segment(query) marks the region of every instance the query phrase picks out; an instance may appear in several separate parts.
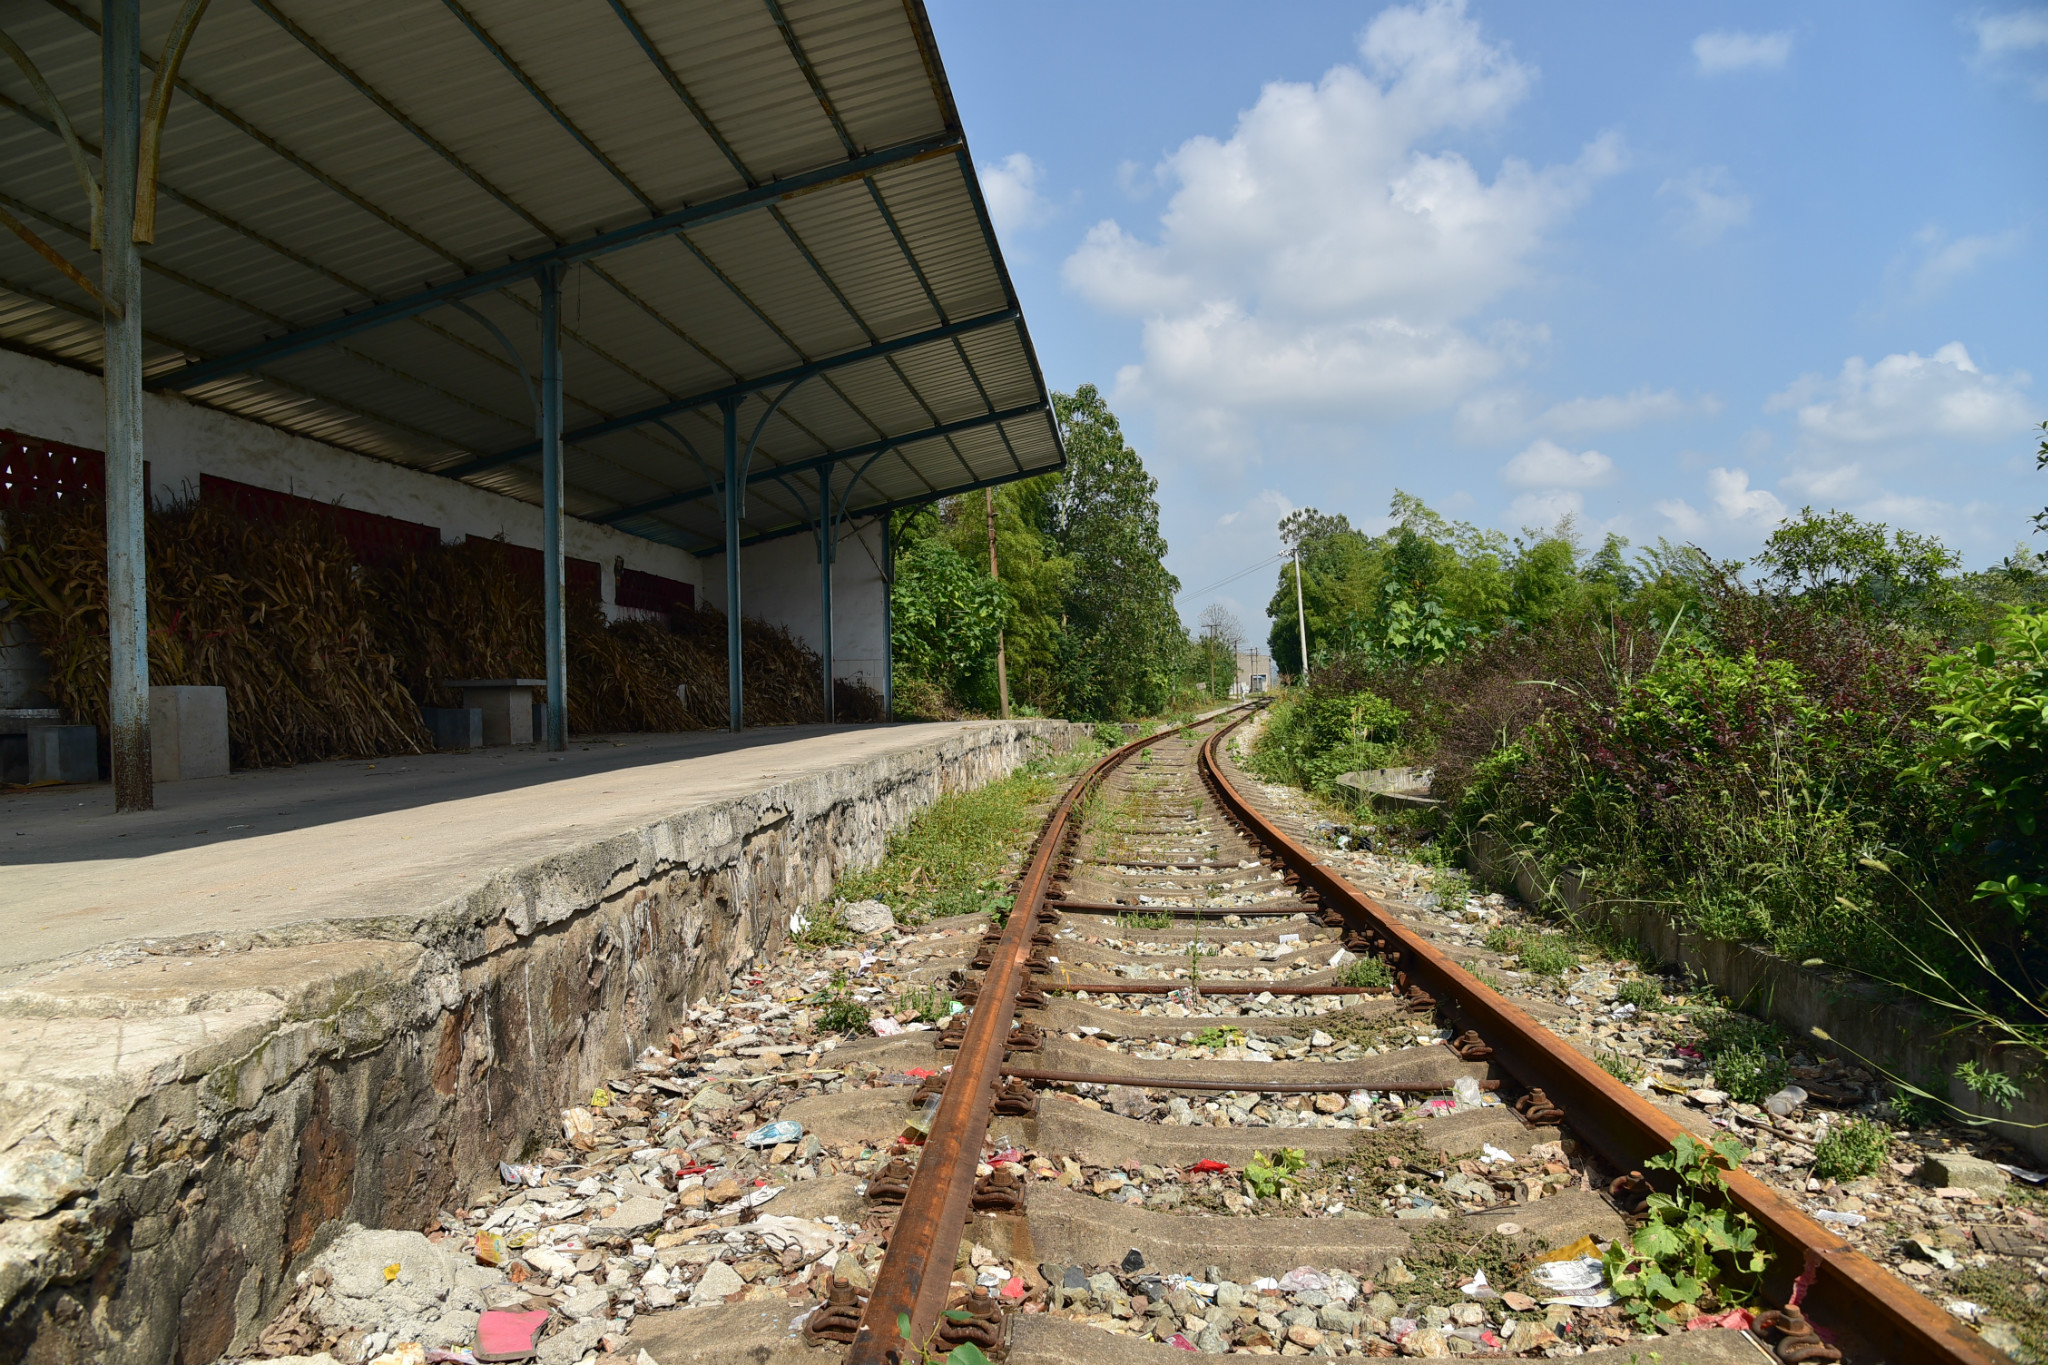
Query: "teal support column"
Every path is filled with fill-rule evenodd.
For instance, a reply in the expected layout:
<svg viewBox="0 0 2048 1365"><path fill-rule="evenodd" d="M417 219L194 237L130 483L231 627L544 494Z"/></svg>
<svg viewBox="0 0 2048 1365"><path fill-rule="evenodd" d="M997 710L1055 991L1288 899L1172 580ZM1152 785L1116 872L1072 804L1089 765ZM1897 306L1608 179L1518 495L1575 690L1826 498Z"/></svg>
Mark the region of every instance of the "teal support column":
<svg viewBox="0 0 2048 1365"><path fill-rule="evenodd" d="M109 740L116 812L144 811L154 807L150 727L142 387L141 276L138 248L133 238L140 130L140 0L105 0L102 13L103 161L102 291L119 316L104 314L105 478L110 649Z"/></svg>
<svg viewBox="0 0 2048 1365"><path fill-rule="evenodd" d="M725 544L728 635L729 728L732 733L740 733L744 725L740 537L739 531L744 481L740 471L737 409L738 399L728 398L720 402L723 425Z"/></svg>
<svg viewBox="0 0 2048 1365"><path fill-rule="evenodd" d="M824 715L827 723L836 723L836 701L833 680L833 563L835 556L836 528L831 495L831 467L827 466L819 473L819 534L821 626L820 644Z"/></svg>
<svg viewBox="0 0 2048 1365"><path fill-rule="evenodd" d="M885 510L881 517L883 596L882 626L884 719L891 722L895 719L893 709L893 587L895 575L895 543L892 530L893 515Z"/></svg>
<svg viewBox="0 0 2048 1365"><path fill-rule="evenodd" d="M560 342L560 286L563 268L552 264L539 270L541 351L540 414L542 457L546 709L542 747L549 751L566 751L566 643L564 609L565 568L562 517L562 407L563 381Z"/></svg>

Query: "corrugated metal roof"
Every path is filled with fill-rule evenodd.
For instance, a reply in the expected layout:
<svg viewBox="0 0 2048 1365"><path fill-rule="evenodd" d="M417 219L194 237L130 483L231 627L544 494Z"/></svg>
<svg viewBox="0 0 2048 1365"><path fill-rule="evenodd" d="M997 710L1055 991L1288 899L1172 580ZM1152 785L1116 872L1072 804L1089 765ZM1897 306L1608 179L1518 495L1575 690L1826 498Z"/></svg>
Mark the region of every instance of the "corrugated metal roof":
<svg viewBox="0 0 2048 1365"><path fill-rule="evenodd" d="M761 427L743 537L803 530L824 481L853 514L1059 466L1057 428L920 0L384 0L341 6L296 0L210 8L185 58L164 139L157 244L143 249L145 361L150 386L323 441L539 502L529 383L491 331L502 331L537 371L539 294L529 266L546 256L571 265L563 286L567 511L697 550L719 548L724 529L709 487L722 455L718 396L738 392L743 439L790 379L804 378ZM18 70L0 63L0 203L91 273L84 198L56 130ZM97 368L102 334L94 305L12 234L0 234L0 340ZM100 124L98 5L52 0L9 10L7 32L32 55L95 156ZM180 0L143 0L145 66L162 49Z"/></svg>

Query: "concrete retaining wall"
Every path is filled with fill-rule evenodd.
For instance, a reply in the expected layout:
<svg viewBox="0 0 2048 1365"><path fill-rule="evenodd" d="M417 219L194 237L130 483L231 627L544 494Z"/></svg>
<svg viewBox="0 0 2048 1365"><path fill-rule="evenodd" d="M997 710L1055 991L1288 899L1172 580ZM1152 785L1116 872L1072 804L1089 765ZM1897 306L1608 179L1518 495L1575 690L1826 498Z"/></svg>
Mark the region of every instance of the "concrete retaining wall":
<svg viewBox="0 0 2048 1365"><path fill-rule="evenodd" d="M1468 864L1475 876L1493 886L1511 886L1527 904L1561 904L1574 918L1599 924L1637 944L1657 960L1707 982L1743 1009L1776 1023L1809 1050L1863 1058L1974 1113L1988 1108L1954 1077L1957 1067L1968 1060L1987 1070L2011 1073L2027 1097L2014 1104L2009 1120L1989 1126L2041 1163L2048 1163L2048 1093L2038 1081L2024 1081L2025 1057L1995 1050L1982 1035L1954 1031L1955 1019L1898 992L1843 973L1807 968L1756 946L1710 938L1685 929L1660 907L1641 902L1605 900L1575 871L1548 880L1534 861L1494 835L1473 836ZM1837 1044L1833 1048L1812 1037L1817 1026Z"/></svg>
<svg viewBox="0 0 2048 1365"><path fill-rule="evenodd" d="M1036 744L1068 748L1087 728L1029 721L981 726L926 745L690 810L508 871L477 891L405 916L154 946L145 960L71 964L0 996L0 1293L0 1361L199 1365L249 1343L302 1264L348 1223L420 1229L554 1130L557 1112L621 1071L694 999L719 994L746 964L778 948L794 909L825 896L841 871L875 863L890 832L946 792L973 788L1013 771Z"/></svg>

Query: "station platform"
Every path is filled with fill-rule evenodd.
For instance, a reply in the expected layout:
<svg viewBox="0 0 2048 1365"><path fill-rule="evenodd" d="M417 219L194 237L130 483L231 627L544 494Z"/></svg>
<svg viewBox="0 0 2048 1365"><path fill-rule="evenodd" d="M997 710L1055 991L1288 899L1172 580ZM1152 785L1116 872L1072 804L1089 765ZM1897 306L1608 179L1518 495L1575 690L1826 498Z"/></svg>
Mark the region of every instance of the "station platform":
<svg viewBox="0 0 2048 1365"><path fill-rule="evenodd" d="M0 797L0 985L54 959L127 952L148 941L218 935L244 938L317 923L345 935L345 921L416 915L476 892L501 874L721 802L957 738L1004 722L942 722L925 724L772 727L742 732L576 737L565 754L506 747L236 772L227 777L159 784L152 812L116 816L110 783L17 790Z"/></svg>

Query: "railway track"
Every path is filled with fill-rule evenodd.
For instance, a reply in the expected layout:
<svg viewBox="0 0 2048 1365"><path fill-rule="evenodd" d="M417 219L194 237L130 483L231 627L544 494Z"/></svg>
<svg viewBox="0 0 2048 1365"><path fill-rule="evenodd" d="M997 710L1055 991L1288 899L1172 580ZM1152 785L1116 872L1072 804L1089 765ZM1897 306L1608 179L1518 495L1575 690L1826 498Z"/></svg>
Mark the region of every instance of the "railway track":
<svg viewBox="0 0 2048 1365"><path fill-rule="evenodd" d="M1467 1277L1492 1265L1496 1284L1554 1248L1621 1235L1649 1189L1638 1174L1683 1131L1670 1116L1620 1084L1299 845L1251 798L1224 745L1244 712L1128 744L1093 764L1054 807L1018 881L1013 910L964 957L935 956L912 975L971 1006L939 1033L929 1075L911 1095L864 1092L859 1105L892 1104L923 1132L861 1189L887 1247L870 1287L842 1283L801 1328L813 1346L843 1342L849 1365L902 1365L967 1341L1017 1360L1135 1360L1190 1350L1294 1354L1562 1356L1608 1347L1658 1360L2000 1361L2006 1358L1745 1173L1727 1175L1727 1196L1754 1220L1771 1255L1762 1297L1799 1308L1763 1321L1749 1338L1727 1328L1653 1340Z"/></svg>

